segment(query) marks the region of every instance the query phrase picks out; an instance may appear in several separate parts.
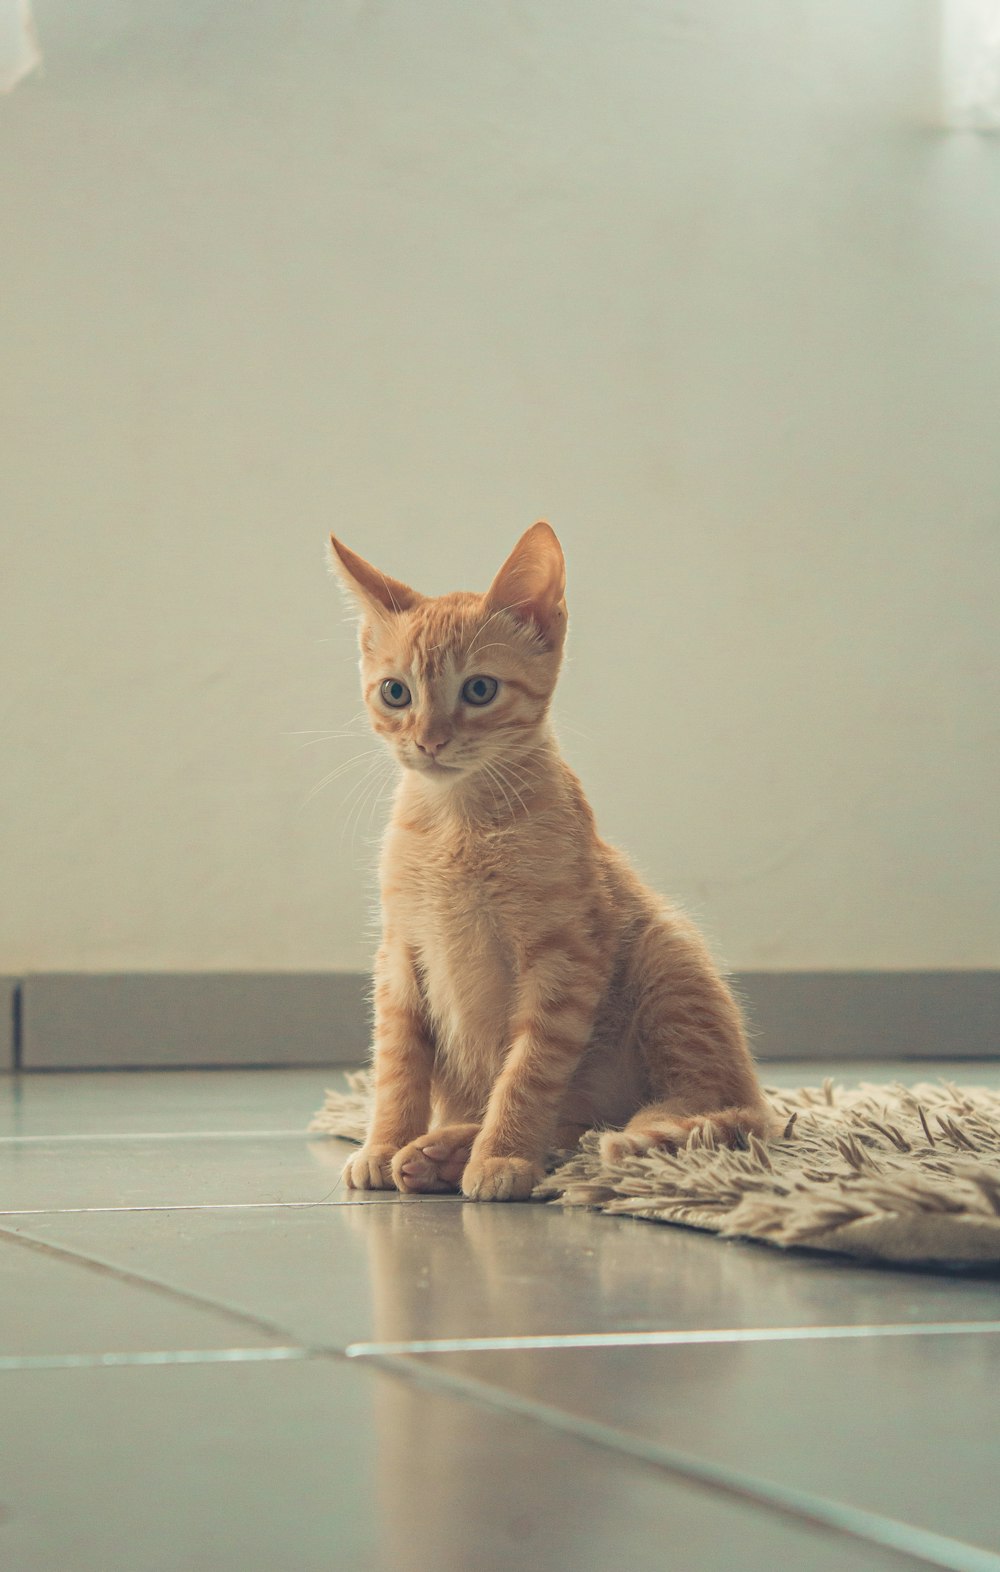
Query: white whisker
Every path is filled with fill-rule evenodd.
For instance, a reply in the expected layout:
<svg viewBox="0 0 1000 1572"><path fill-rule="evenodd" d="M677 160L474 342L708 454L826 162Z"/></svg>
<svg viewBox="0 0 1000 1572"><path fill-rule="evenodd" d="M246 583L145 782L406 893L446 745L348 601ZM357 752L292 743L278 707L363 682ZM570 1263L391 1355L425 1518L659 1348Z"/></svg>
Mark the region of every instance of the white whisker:
<svg viewBox="0 0 1000 1572"><path fill-rule="evenodd" d="M593 734L568 723L560 717L555 720L556 730L560 732L570 732L590 742L594 741Z"/></svg>
<svg viewBox="0 0 1000 1572"><path fill-rule="evenodd" d="M537 777L527 777L520 775L513 775L508 765L505 769L505 778L512 789L516 787L521 791L530 794L537 783Z"/></svg>
<svg viewBox="0 0 1000 1572"><path fill-rule="evenodd" d="M331 771L311 789L305 800L306 805L322 790L350 768L366 759L370 759L374 754L381 754L382 749L379 747L366 750L343 762Z"/></svg>
<svg viewBox="0 0 1000 1572"><path fill-rule="evenodd" d="M389 598L394 613L398 616L400 613L400 609L389 586L389 581L384 573L378 570L383 583L383 586Z"/></svg>
<svg viewBox="0 0 1000 1572"><path fill-rule="evenodd" d="M374 786L377 772L383 760L377 759L371 763L365 773L351 788L341 806L344 810L350 804L341 826L341 844L342 846L347 829L354 817L355 809L363 808L369 789Z"/></svg>
<svg viewBox="0 0 1000 1572"><path fill-rule="evenodd" d="M505 774L506 764L502 765L496 761L494 766L498 773L510 788L520 805L526 815L529 811L527 805L524 800L509 774Z"/></svg>
<svg viewBox="0 0 1000 1572"><path fill-rule="evenodd" d="M316 728L288 730L281 733L286 738L304 737L312 739L316 742L337 739L359 740L367 734L365 710L357 712L338 729ZM360 724L364 727L361 731L350 729ZM304 743L300 746L314 745L312 743Z"/></svg>
<svg viewBox="0 0 1000 1572"><path fill-rule="evenodd" d="M509 646L503 641L497 641L484 646L477 646L475 652L481 655L495 648L506 648ZM473 653L471 649L467 653L466 658Z"/></svg>
<svg viewBox="0 0 1000 1572"><path fill-rule="evenodd" d="M490 791L494 806L495 813L499 818L499 800L494 789L488 773L488 766L484 766L483 772L485 783Z"/></svg>
<svg viewBox="0 0 1000 1572"><path fill-rule="evenodd" d="M374 799L370 809L366 829L366 833L370 836L372 832L375 817L379 811L384 800L387 791L393 785L395 778L395 772L390 766L390 771L383 780Z"/></svg>
<svg viewBox="0 0 1000 1572"><path fill-rule="evenodd" d="M499 608L490 615L474 637L471 645L465 653L468 659L476 648L478 641L482 636L490 624L496 617L500 615L503 608Z"/></svg>
<svg viewBox="0 0 1000 1572"><path fill-rule="evenodd" d="M299 745L300 748L310 747L337 740L360 740L364 734L359 732L331 732L313 737Z"/></svg>
<svg viewBox="0 0 1000 1572"><path fill-rule="evenodd" d="M499 607L488 617L474 638L472 644L466 653L467 659L477 647L478 642L492 621L505 612L515 610L529 603L527 599L511 604Z"/></svg>
<svg viewBox="0 0 1000 1572"><path fill-rule="evenodd" d="M502 780L494 765L485 761L483 768L487 774L489 780L494 781L499 788L509 811L511 822L515 822L516 816L513 807Z"/></svg>
<svg viewBox="0 0 1000 1572"><path fill-rule="evenodd" d="M370 837L373 819L387 788L391 784L395 774L386 758L387 772L381 775L377 772L367 785L365 791L360 798L355 816L352 837L352 853L356 845L357 837L361 829L361 819L367 806L368 816L365 833L365 837Z"/></svg>

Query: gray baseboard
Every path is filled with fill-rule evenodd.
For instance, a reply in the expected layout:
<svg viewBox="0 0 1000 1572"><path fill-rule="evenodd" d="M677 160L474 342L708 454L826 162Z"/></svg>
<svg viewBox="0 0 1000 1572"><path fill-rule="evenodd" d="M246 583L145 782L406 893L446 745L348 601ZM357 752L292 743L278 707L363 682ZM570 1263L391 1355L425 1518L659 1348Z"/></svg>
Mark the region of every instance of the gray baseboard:
<svg viewBox="0 0 1000 1572"><path fill-rule="evenodd" d="M27 975L21 982L20 1064L23 1070L298 1065L357 1063L366 1058L369 1039L367 978L358 973L321 973L85 974L55 973Z"/></svg>
<svg viewBox="0 0 1000 1572"><path fill-rule="evenodd" d="M755 1054L762 1059L837 1060L859 1058L891 1059L992 1058L1000 1056L1000 971L829 972L739 973L733 980L748 1014Z"/></svg>
<svg viewBox="0 0 1000 1572"><path fill-rule="evenodd" d="M0 1070L104 1069L358 1064L367 1058L369 1038L369 980L360 973L89 974L42 973L0 980ZM763 1060L792 1060L990 1058L1000 1056L1000 971L815 972L743 972L733 978L750 1021L756 1055Z"/></svg>
<svg viewBox="0 0 1000 1572"><path fill-rule="evenodd" d="M20 979L10 976L0 976L0 1074L17 1069L17 1045L19 1038L18 1014L20 1001L19 987Z"/></svg>

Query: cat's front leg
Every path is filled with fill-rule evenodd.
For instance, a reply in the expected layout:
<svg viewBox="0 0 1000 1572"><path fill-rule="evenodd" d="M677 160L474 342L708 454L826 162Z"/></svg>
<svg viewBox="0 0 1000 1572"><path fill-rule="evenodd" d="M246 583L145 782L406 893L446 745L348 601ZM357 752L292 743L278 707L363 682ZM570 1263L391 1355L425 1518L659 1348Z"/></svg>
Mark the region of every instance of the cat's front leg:
<svg viewBox="0 0 1000 1572"><path fill-rule="evenodd" d="M550 958L544 974L533 973L522 981L518 1014L510 1050L490 1098L486 1115L462 1177L462 1192L469 1200L526 1200L545 1172L544 1160L555 1134L560 1107L571 1078L590 1036L602 986L597 955L578 952ZM562 960L556 975L568 978L565 987L553 987L554 962Z"/></svg>
<svg viewBox="0 0 1000 1572"><path fill-rule="evenodd" d="M375 1087L372 1118L363 1147L349 1158L342 1172L349 1189L391 1189L397 1187L392 1172L393 1157L428 1126L430 1113L430 1087L434 1048L409 949L383 941L375 962L375 1017L373 1061Z"/></svg>

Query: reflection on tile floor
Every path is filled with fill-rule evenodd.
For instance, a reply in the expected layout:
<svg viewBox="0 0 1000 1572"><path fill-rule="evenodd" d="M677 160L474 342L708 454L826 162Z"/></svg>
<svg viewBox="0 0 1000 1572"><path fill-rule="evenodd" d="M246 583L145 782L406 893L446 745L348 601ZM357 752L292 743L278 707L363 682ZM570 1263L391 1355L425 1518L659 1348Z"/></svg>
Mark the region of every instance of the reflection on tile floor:
<svg viewBox="0 0 1000 1572"><path fill-rule="evenodd" d="M1000 1322L992 1332L853 1340L826 1339L678 1347L561 1349L419 1355L421 1360L629 1432L736 1469L745 1468L800 1489L1000 1551L996 1491L1000 1410Z"/></svg>
<svg viewBox="0 0 1000 1572"><path fill-rule="evenodd" d="M5 1460L3 1497L8 1516L0 1531L10 1567L20 1572L57 1568L81 1572L162 1572L166 1569L223 1569L227 1572L368 1572L511 1572L515 1569L604 1572L615 1566L692 1568L704 1572L793 1568L821 1572L881 1572L917 1564L840 1536L822 1535L793 1517L698 1488L582 1440L373 1370L322 1359L303 1363L14 1372L3 1376L7 1410L18 1412L18 1443Z"/></svg>
<svg viewBox="0 0 1000 1572"><path fill-rule="evenodd" d="M54 1074L0 1080L0 1420L5 1462L0 1488L0 1561L18 1570L314 1568L605 1568L626 1560L686 1568L855 1569L929 1565L1000 1572L1000 1512L994 1487L1000 1378L1000 1278L901 1272L717 1239L686 1230L541 1206L473 1206L451 1197L354 1196L337 1183L346 1145L303 1133L335 1071ZM1000 1065L850 1064L836 1078L1000 1084ZM820 1083L831 1067L764 1066L770 1084Z"/></svg>

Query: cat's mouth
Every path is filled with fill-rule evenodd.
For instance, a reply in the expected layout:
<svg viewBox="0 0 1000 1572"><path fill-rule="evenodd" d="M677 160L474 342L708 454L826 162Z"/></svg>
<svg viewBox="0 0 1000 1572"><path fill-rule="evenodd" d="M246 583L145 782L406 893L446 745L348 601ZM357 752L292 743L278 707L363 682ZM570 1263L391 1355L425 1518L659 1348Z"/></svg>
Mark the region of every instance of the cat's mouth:
<svg viewBox="0 0 1000 1572"><path fill-rule="evenodd" d="M462 773L462 767L453 763L446 763L435 758L421 756L416 758L412 756L404 761L409 767L427 775L441 775Z"/></svg>

